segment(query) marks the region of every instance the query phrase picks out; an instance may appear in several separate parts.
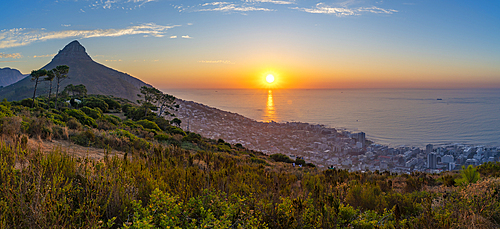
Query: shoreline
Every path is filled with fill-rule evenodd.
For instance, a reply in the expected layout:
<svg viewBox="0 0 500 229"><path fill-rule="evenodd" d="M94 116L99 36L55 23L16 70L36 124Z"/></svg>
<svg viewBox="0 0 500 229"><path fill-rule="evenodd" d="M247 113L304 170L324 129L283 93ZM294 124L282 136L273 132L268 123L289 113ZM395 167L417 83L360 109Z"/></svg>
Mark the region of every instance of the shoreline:
<svg viewBox="0 0 500 229"><path fill-rule="evenodd" d="M180 106L179 111L174 113L184 122L180 125L185 130L197 132L203 136L214 139L220 138L232 144L240 143L245 147L253 150L260 151L266 154L282 153L291 157L303 157L307 162L311 162L322 169L333 167L348 169L353 171L382 170L397 172L411 172L415 171L436 172L455 169L468 164L478 165L490 161L498 161L500 154L500 147L486 147L478 145L452 143L433 146L431 151L412 146L401 146L395 148L375 143L371 146L363 145L357 135L351 131L334 128L323 125L298 122L263 122L248 118L240 114L222 110L192 101L177 99ZM477 155L478 150L480 155L471 160L467 160L472 151ZM430 161L430 166L428 158L430 154L436 155L436 162ZM447 162L438 162L437 158L444 158Z"/></svg>

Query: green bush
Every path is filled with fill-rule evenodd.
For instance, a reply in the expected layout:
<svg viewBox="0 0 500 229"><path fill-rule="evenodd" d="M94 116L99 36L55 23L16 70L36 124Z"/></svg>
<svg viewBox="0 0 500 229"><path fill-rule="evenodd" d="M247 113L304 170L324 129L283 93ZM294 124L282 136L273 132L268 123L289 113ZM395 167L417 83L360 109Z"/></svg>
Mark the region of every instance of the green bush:
<svg viewBox="0 0 500 229"><path fill-rule="evenodd" d="M107 103L103 100L98 98L93 97L89 97L85 99L84 100L81 104L82 107L85 106L92 108L96 108L98 107L103 112L107 112L109 107Z"/></svg>
<svg viewBox="0 0 500 229"><path fill-rule="evenodd" d="M111 123L115 125L119 125L121 123L121 119L118 117L114 115L104 115L104 117L103 115L104 119Z"/></svg>
<svg viewBox="0 0 500 229"><path fill-rule="evenodd" d="M154 130L161 131L161 130L156 123L148 120L139 120L141 121L137 121L136 123L144 127L145 128Z"/></svg>
<svg viewBox="0 0 500 229"><path fill-rule="evenodd" d="M90 126L94 128L96 128L98 127L96 121L92 118L86 115L83 111L75 109L68 109L64 111L70 116L76 118L81 124Z"/></svg>
<svg viewBox="0 0 500 229"><path fill-rule="evenodd" d="M155 140L159 141L163 141L165 142L172 139L172 137L168 135L164 134L157 134L159 135L155 135L154 138Z"/></svg>
<svg viewBox="0 0 500 229"><path fill-rule="evenodd" d="M177 127L173 126L169 126L169 129L168 127L167 132L173 135L180 134L178 135L186 136L186 133L181 129Z"/></svg>
<svg viewBox="0 0 500 229"><path fill-rule="evenodd" d="M272 159L277 162L282 162L291 163L294 161L292 160L287 156L283 154L279 153L278 154L274 154L270 155L271 159Z"/></svg>
<svg viewBox="0 0 500 229"><path fill-rule="evenodd" d="M138 137L129 132L129 131L121 129L119 129L112 131L111 134L119 137L126 137L128 140L133 141L137 139Z"/></svg>
<svg viewBox="0 0 500 229"><path fill-rule="evenodd" d="M10 117L14 115L13 114L12 110L8 108L8 107L4 105L0 105L0 118L6 117Z"/></svg>
<svg viewBox="0 0 500 229"><path fill-rule="evenodd" d="M95 109L85 106L79 109L85 113L85 114L94 119L98 119L102 117L102 113L99 108Z"/></svg>
<svg viewBox="0 0 500 229"><path fill-rule="evenodd" d="M103 98L103 101L108 105L108 109L117 110L121 108L120 102L119 104L116 100L115 100L111 98Z"/></svg>
<svg viewBox="0 0 500 229"><path fill-rule="evenodd" d="M183 137L182 141L196 142L200 142L202 138L201 135L191 132L187 135L188 136Z"/></svg>

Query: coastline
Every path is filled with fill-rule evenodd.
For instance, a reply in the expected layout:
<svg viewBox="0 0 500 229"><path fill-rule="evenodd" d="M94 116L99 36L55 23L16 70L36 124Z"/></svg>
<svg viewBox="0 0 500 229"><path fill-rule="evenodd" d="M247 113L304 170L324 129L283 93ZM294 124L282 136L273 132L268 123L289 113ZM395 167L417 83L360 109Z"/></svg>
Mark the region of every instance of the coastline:
<svg viewBox="0 0 500 229"><path fill-rule="evenodd" d="M434 172L457 169L462 165L477 165L490 161L498 161L500 154L500 147L488 147L463 144L437 145L430 150L417 147L402 146L395 148L375 143L370 146L363 144L355 132L328 127L324 125L295 122L267 122L257 121L229 111L225 111L195 102L178 99L179 109L175 114L184 122L180 126L186 130L195 132L209 138L216 139L220 138L230 143L235 144L239 143L249 149L259 151L268 154L282 153L291 157L302 157L308 162L315 164L322 169L332 167L347 169L352 171L381 170L404 173L417 171ZM436 162L428 160L433 159L435 154ZM436 158L445 159L438 162Z"/></svg>

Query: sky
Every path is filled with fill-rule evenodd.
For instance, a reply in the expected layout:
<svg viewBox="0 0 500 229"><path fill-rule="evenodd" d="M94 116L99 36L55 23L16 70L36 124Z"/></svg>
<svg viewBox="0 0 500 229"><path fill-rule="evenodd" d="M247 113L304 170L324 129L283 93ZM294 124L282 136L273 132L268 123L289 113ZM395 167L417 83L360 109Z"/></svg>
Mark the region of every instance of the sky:
<svg viewBox="0 0 500 229"><path fill-rule="evenodd" d="M159 88L453 88L500 88L500 1L360 0L190 0L18 0L3 2L0 8L0 67L18 68L23 74L42 67L60 50L71 41L78 40L94 60L107 66L132 75ZM264 80L271 73L276 79L271 85Z"/></svg>

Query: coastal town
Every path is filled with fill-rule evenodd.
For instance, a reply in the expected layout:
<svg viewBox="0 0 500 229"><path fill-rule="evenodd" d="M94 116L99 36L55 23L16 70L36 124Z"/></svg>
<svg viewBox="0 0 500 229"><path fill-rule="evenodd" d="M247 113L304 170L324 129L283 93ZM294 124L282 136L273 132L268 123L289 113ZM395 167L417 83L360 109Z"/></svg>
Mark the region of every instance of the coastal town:
<svg viewBox="0 0 500 229"><path fill-rule="evenodd" d="M334 168L340 168L352 171L387 171L399 173L424 172L437 173L449 170L459 170L461 166L478 165L491 161L499 161L500 147L491 147L456 144L434 146L430 143L423 149L416 147L403 146L395 148L377 144L367 140L364 132L354 133L343 130L339 130L321 125L296 122L261 122L250 119L238 114L224 111L198 103L178 99L180 109L175 113L178 118L182 120L181 128L198 133L205 137L215 139L222 139L232 144L240 144L249 149L262 152L269 155L279 153L284 154L293 159L300 157L309 163L313 163L321 169Z"/></svg>

